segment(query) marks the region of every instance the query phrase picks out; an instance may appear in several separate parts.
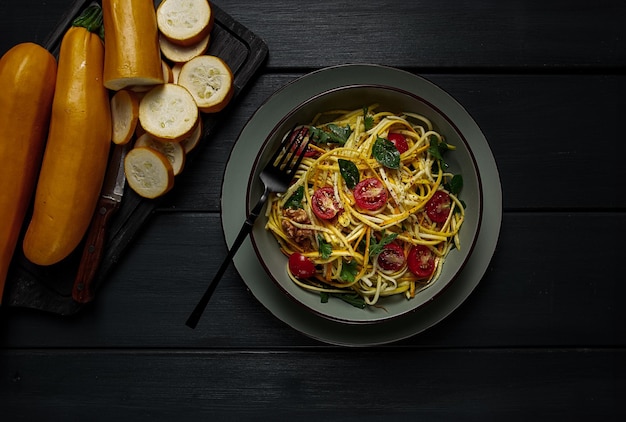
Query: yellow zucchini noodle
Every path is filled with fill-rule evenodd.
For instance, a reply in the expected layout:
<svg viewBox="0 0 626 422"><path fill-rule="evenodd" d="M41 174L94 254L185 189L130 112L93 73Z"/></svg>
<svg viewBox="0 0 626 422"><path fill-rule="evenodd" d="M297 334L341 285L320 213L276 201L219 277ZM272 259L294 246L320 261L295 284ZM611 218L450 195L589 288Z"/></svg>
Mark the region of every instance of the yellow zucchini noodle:
<svg viewBox="0 0 626 422"><path fill-rule="evenodd" d="M447 255L452 248L461 249L458 232L464 220L464 206L457 196L458 190L450 185L462 186L462 178L449 173L441 153L455 148L446 142L425 116L407 112L396 114L378 110L379 106L375 104L358 110L336 110L319 113L307 127L306 136L310 138L309 149L315 154L304 158L287 193L271 196L266 211L266 227L276 238L283 253L288 257L297 252L305 256L315 264L316 274L307 278L296 277L288 266L287 271L293 282L304 289L321 293L323 302L330 296L337 296L359 307L378 304L381 298L393 295L403 295L408 299L429 286L438 278ZM374 209L363 209L355 198L355 183L377 178L379 190L386 191L384 205ZM325 201L334 201L337 214L329 219L319 217L313 206L317 191L323 188L332 193ZM403 253L391 268L379 259L379 255L390 243ZM444 199L442 217L435 218L427 211L437 191ZM410 265L412 249L425 250L415 258L426 274L414 271ZM388 140L390 133L399 134L407 141L403 148ZM341 132L346 136L341 142L319 136ZM345 298L349 296L361 300L358 306ZM355 180L342 173L342 163ZM393 166L384 157L397 160Z"/></svg>

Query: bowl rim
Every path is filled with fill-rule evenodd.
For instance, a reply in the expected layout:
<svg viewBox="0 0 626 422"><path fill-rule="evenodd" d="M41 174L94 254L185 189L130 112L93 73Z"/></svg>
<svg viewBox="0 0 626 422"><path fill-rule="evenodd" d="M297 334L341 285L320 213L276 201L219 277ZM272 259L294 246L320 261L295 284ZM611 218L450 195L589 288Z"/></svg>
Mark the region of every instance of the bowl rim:
<svg viewBox="0 0 626 422"><path fill-rule="evenodd" d="M250 233L251 243L257 259L272 282L283 294L305 310L323 318L340 323L358 325L369 325L393 320L414 312L432 303L457 280L470 258L476 245L481 227L483 217L484 195L480 170L475 156L464 134L449 116L433 103L420 95L405 89L385 84L373 83L356 83L342 85L321 91L307 98L291 108L272 128L257 151L248 179L246 187L246 215L248 215L256 200L251 198L251 191L253 184L260 183L257 173L260 167L260 160L268 148L274 147L270 141L279 142L280 136L274 137L286 121L308 104L322 97L341 91L363 88L372 88L393 91L410 97L426 105L446 121L452 128L466 148L476 175L478 196L477 201L477 216L476 229L473 233L469 246L458 267L450 277L432 297L410 308L392 315L368 319L357 320L333 315L329 313L322 312L309 306L291 293L276 279L262 255L261 251L254 234L254 228ZM259 219L263 218L266 205L259 215ZM439 282L438 278L428 288Z"/></svg>

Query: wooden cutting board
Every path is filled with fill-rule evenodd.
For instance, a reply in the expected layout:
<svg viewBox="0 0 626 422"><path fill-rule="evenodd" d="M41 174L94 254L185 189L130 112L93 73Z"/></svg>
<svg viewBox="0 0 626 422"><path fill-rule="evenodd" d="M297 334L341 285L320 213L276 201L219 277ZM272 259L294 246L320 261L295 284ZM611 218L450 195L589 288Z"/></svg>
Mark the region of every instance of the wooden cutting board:
<svg viewBox="0 0 626 422"><path fill-rule="evenodd" d="M3 306L30 308L62 315L71 315L77 313L84 305L73 301L71 293L82 250L82 244L69 257L55 265L43 267L32 264L22 255L20 238L6 283L3 301ZM212 3L215 23L211 36L211 43L207 53L221 57L230 67L234 75L235 92L232 104L264 63L269 52L265 42ZM108 274L128 246L159 204L160 200L147 200L140 197L127 187L120 209L112 218L101 266L94 282L94 290L105 282ZM74 18L94 2L90 0L77 0L67 12L57 27L49 36L44 46L57 56L62 38ZM203 115L203 136L208 137L223 119L223 114L228 113L230 106L220 113ZM186 165L193 165L193 158L207 142L203 142L189 154ZM28 215L25 222L30 220Z"/></svg>

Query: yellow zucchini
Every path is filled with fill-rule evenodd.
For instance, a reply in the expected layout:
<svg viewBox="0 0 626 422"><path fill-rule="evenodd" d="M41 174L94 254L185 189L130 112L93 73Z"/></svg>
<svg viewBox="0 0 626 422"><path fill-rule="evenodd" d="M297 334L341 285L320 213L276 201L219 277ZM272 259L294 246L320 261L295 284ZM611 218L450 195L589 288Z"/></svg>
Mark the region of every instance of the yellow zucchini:
<svg viewBox="0 0 626 422"><path fill-rule="evenodd" d="M59 262L70 254L81 241L90 223L100 192L106 168L111 141L111 116L108 90L103 86L104 45L99 36L81 26L73 26L64 35L59 53L57 78L48 138L34 199L33 215L23 241L24 254L32 262L39 265L49 265ZM85 19L90 21L102 18L100 7L94 6L87 9Z"/></svg>
<svg viewBox="0 0 626 422"><path fill-rule="evenodd" d="M158 35L156 12L153 0L103 0L102 4L105 42L106 46L104 76L104 85L111 90L118 90L126 88L139 88L143 86L153 86L164 82Z"/></svg>
<svg viewBox="0 0 626 422"><path fill-rule="evenodd" d="M34 43L22 43L16 45L4 54L0 60L0 138L0 303L10 263L17 244L19 235L36 183L47 134L55 85L57 66L55 58L44 48Z"/></svg>

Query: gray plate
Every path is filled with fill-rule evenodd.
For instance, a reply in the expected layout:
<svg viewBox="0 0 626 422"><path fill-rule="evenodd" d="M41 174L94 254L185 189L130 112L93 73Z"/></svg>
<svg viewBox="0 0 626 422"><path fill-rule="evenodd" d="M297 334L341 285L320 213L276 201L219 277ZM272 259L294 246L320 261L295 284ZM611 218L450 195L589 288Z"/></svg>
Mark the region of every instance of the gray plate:
<svg viewBox="0 0 626 422"><path fill-rule="evenodd" d="M465 136L474 155L482 177L484 200L482 224L473 253L457 280L429 304L398 318L375 324L353 325L327 319L310 312L287 297L272 281L257 258L250 240L245 241L234 260L236 268L253 295L276 317L293 328L308 336L327 343L349 346L366 346L383 344L401 340L419 333L441 321L451 313L470 295L485 273L497 244L502 216L502 194L498 171L493 155L485 138L478 126L464 108L447 93L425 79L401 70L377 65L342 65L321 70L307 75L287 85L278 91L259 108L244 128L233 150L225 171L222 190L222 224L228 246L232 244L245 218L246 208L246 196L249 174L240 169L252 168L258 152L267 136L278 122L294 107L303 101L325 90L351 84L383 84L413 92L428 101L450 117Z"/></svg>

